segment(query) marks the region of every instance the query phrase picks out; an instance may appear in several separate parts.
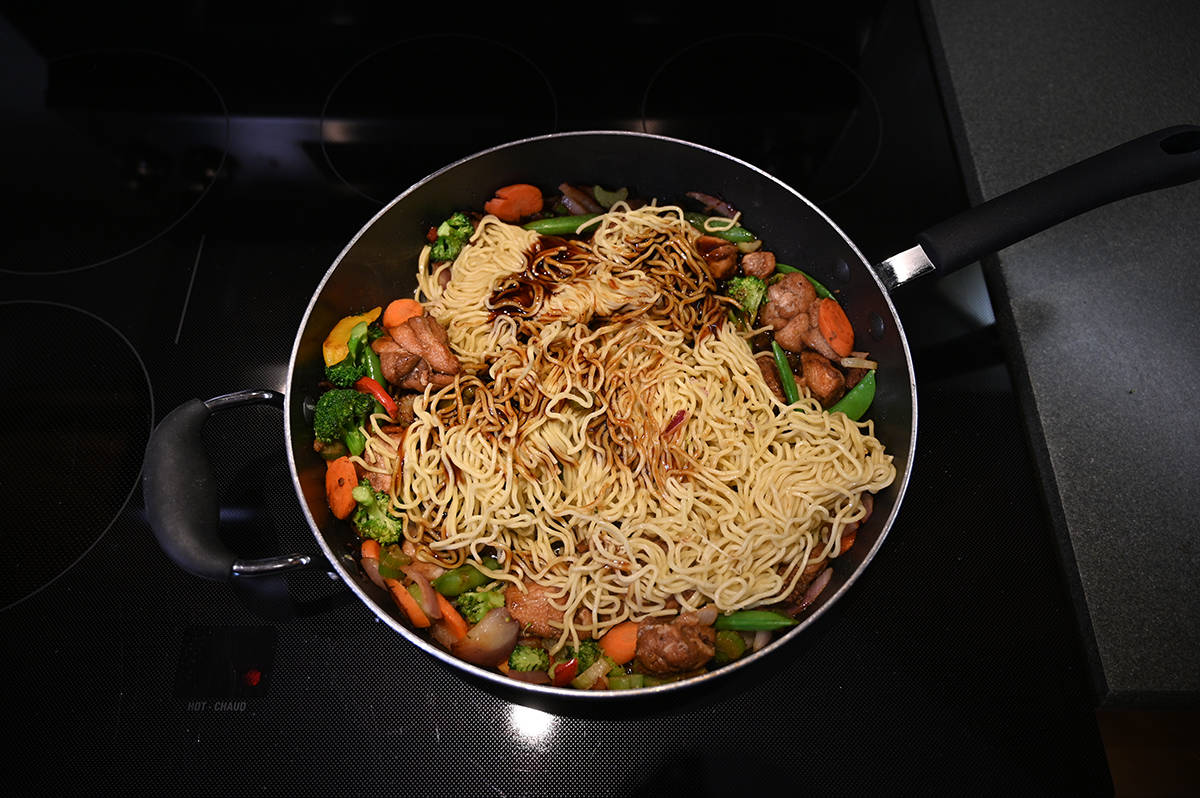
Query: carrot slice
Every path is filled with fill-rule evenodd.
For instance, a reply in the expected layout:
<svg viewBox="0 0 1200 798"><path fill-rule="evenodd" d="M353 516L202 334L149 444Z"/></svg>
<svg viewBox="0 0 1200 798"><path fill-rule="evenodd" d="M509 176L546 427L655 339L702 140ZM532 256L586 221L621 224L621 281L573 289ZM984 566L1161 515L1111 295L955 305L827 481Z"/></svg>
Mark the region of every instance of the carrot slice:
<svg viewBox="0 0 1200 798"><path fill-rule="evenodd" d="M352 494L353 489L357 486L358 481L354 465L346 455L328 463L325 479L325 487L328 505L336 518L343 519L348 518L354 510L357 504Z"/></svg>
<svg viewBox="0 0 1200 798"><path fill-rule="evenodd" d="M605 654L619 665L623 665L634 659L636 652L639 623L632 621L625 621L611 628L604 636L599 639L598 644Z"/></svg>
<svg viewBox="0 0 1200 798"><path fill-rule="evenodd" d="M396 579L385 578L385 581L393 597L405 612L415 627L422 628L430 627L431 623L428 617L404 585Z"/></svg>
<svg viewBox="0 0 1200 798"><path fill-rule="evenodd" d="M525 217L540 212L543 207L543 198L540 190L535 186L528 184L514 184L497 189L494 197L486 202L484 208L485 212L496 216L505 222L514 223Z"/></svg>
<svg viewBox="0 0 1200 798"><path fill-rule="evenodd" d="M846 553L854 544L856 538L857 526L855 529L843 531L841 539L840 554Z"/></svg>
<svg viewBox="0 0 1200 798"><path fill-rule="evenodd" d="M398 326L410 319L424 314L423 306L414 299L402 298L391 302L383 313L382 326L386 329Z"/></svg>
<svg viewBox="0 0 1200 798"><path fill-rule="evenodd" d="M821 300L818 309L818 324L821 333L834 351L842 357L849 356L853 349L854 337L852 326L841 306L834 299L826 298Z"/></svg>
<svg viewBox="0 0 1200 798"><path fill-rule="evenodd" d="M467 622L450 601L439 592L435 592L435 596L442 615L442 621L456 640L461 640L466 637L468 630Z"/></svg>
<svg viewBox="0 0 1200 798"><path fill-rule="evenodd" d="M381 556L381 547L377 541L369 538L362 540L360 550L360 557L379 560Z"/></svg>

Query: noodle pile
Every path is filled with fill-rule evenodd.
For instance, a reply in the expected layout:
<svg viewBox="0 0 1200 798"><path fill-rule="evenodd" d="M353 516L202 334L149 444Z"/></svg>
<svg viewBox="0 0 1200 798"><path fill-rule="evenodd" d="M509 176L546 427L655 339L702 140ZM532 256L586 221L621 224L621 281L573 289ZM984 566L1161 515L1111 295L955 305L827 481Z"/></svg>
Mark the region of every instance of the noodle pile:
<svg viewBox="0 0 1200 798"><path fill-rule="evenodd" d="M837 555L844 527L866 515L862 496L891 484L896 472L869 422L826 413L813 398L786 409L767 387L747 340L727 319L729 311L693 245L697 234L676 207L648 206L634 210L621 203L597 220L592 239L532 257L540 236L487 215L452 266L448 283L422 253L417 295L444 328L465 372L454 385L421 396L399 460L383 446L371 452L397 472L392 507L408 519L404 535L448 566L495 551L504 567L493 578L517 584L528 581L553 588L567 619L555 647L600 633L618 622L713 605L725 612L782 601L793 591L806 564ZM500 313L496 297L519 298Z"/></svg>

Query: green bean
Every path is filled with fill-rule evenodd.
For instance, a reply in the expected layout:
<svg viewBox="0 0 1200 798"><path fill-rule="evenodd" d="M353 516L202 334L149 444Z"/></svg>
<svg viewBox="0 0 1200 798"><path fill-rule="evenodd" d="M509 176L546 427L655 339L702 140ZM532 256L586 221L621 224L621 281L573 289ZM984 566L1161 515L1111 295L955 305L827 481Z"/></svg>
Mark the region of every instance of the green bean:
<svg viewBox="0 0 1200 798"><path fill-rule="evenodd" d="M789 404L799 401L800 397L794 374L789 363L785 352L777 342L772 341L772 348L775 362L784 394Z"/></svg>
<svg viewBox="0 0 1200 798"><path fill-rule="evenodd" d="M827 409L829 413L842 412L855 421L860 420L872 403L876 392L876 370L871 370L848 392L835 404Z"/></svg>
<svg viewBox="0 0 1200 798"><path fill-rule="evenodd" d="M750 631L771 631L796 625L798 621L781 613L765 610L741 610L728 615L718 616L714 625L717 630Z"/></svg>
<svg viewBox="0 0 1200 798"><path fill-rule="evenodd" d="M689 212L684 215L686 221L701 232L705 234L721 238L732 243L748 243L758 240L754 234L744 228L736 225L725 229L710 230L706 228L705 224L708 218L724 218L722 217L707 217L700 213Z"/></svg>
<svg viewBox="0 0 1200 798"><path fill-rule="evenodd" d="M574 234L583 223L595 218L599 214L584 214L582 215L549 217L529 222L523 225L524 228L545 235L565 235Z"/></svg>

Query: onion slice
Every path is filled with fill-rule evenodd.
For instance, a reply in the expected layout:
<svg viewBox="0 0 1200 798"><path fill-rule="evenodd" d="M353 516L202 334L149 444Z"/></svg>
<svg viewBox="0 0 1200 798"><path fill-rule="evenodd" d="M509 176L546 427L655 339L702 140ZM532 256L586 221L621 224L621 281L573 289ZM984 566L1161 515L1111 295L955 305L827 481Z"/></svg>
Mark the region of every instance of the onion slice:
<svg viewBox="0 0 1200 798"><path fill-rule="evenodd" d="M550 684L550 676L544 671L539 670L529 671L519 671L510 669L506 674L509 678L526 683L543 685Z"/></svg>
<svg viewBox="0 0 1200 798"><path fill-rule="evenodd" d="M432 620L440 620L442 616L440 605L435 594L435 590L427 577L417 569L408 566L403 569L405 574L409 576L418 587L421 593L421 605L427 616Z"/></svg>
<svg viewBox="0 0 1200 798"><path fill-rule="evenodd" d="M818 574L818 575L809 586L801 599L797 612L802 611L812 604L828 584L832 577L832 568L827 567Z"/></svg>
<svg viewBox="0 0 1200 798"><path fill-rule="evenodd" d="M515 647L518 638L519 624L513 620L506 607L499 607L490 611L468 631L467 637L452 646L452 653L468 662L485 667L492 667L507 659Z"/></svg>
<svg viewBox="0 0 1200 798"><path fill-rule="evenodd" d="M752 644L752 650L757 652L767 645L767 643L771 640L772 632L768 630L758 630L755 634Z"/></svg>
<svg viewBox="0 0 1200 798"><path fill-rule="evenodd" d="M869 370L874 370L878 368L878 363L874 361L859 357L851 357L842 358L838 361L841 366L845 368L859 368Z"/></svg>
<svg viewBox="0 0 1200 798"><path fill-rule="evenodd" d="M365 573L371 581L382 589L387 590L388 588L378 569L378 560L374 558L362 557L360 560L360 565Z"/></svg>

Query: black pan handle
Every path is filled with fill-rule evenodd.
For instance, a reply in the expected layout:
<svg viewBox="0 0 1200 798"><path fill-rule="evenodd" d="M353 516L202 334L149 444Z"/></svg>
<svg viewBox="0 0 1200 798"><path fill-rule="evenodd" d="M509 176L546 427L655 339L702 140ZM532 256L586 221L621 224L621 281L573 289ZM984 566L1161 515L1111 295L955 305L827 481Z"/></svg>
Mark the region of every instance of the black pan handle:
<svg viewBox="0 0 1200 798"><path fill-rule="evenodd" d="M212 412L252 404L270 404L282 410L284 406L284 395L271 390L250 390L220 396L204 401L193 399L178 406L157 425L148 441L143 468L143 490L148 521L162 549L177 565L196 576L226 582L237 576L268 575L311 565L312 555L297 554L241 561L219 539L219 504L216 487L201 435L203 427Z"/></svg>
<svg viewBox="0 0 1200 798"><path fill-rule="evenodd" d="M940 273L949 273L1066 220L1112 202L1146 192L1186 183L1200 178L1200 126L1178 125L1144 135L987 201L931 227L917 236L919 247L893 257L879 266L881 275L890 288L928 271L930 265Z"/></svg>

